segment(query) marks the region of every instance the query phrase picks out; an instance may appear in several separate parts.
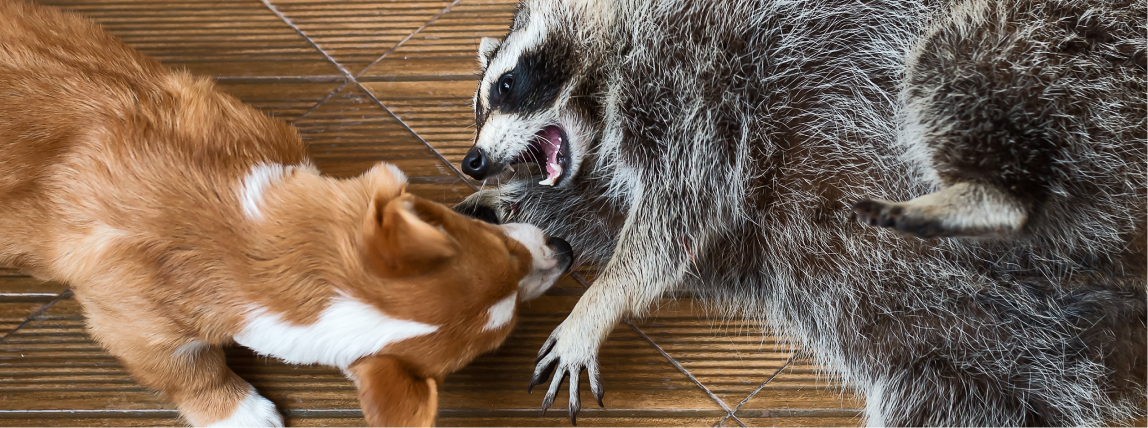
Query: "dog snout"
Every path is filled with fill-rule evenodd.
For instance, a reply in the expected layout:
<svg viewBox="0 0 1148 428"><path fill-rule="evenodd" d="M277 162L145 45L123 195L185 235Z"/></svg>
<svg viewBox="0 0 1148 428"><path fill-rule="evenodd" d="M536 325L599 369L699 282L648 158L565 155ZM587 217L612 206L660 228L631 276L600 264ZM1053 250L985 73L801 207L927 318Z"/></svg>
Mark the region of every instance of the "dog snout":
<svg viewBox="0 0 1148 428"><path fill-rule="evenodd" d="M477 180L482 180L494 172L495 167L488 156L479 147L474 147L467 153L462 162L462 171L469 176Z"/></svg>
<svg viewBox="0 0 1148 428"><path fill-rule="evenodd" d="M546 244L553 250L559 266L561 266L564 273L569 270L573 263L574 255L572 248L568 242L558 237L549 237Z"/></svg>

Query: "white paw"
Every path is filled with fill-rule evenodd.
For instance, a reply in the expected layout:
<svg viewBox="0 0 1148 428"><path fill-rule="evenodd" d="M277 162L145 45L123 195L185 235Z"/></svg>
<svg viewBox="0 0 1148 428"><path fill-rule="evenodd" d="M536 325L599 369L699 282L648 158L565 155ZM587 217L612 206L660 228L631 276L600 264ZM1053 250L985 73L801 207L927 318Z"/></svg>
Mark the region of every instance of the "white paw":
<svg viewBox="0 0 1148 428"><path fill-rule="evenodd" d="M571 317L558 326L543 345L538 356L536 368L528 389L547 380L553 372L554 376L542 405L543 412L551 406L564 379L569 377L569 413L572 424L576 425L576 417L580 409L579 384L578 380L583 369L587 372L591 389L600 407L604 407L602 403L603 393L597 359L597 353L600 340L589 326L584 326Z"/></svg>
<svg viewBox="0 0 1148 428"><path fill-rule="evenodd" d="M260 395L253 389L229 417L206 426L213 427L282 427L283 423L281 415L277 411L273 403Z"/></svg>

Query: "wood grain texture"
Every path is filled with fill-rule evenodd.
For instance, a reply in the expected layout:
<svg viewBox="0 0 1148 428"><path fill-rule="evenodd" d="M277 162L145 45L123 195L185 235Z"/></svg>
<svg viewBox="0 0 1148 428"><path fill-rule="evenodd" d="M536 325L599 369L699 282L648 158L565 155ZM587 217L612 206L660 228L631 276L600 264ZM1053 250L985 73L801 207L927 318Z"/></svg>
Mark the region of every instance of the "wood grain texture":
<svg viewBox="0 0 1148 428"><path fill-rule="evenodd" d="M188 70L195 74L210 76L289 76L338 75L338 70L284 22L257 0L220 1L96 0L46 0L38 3L55 5L89 17L133 47L173 68Z"/></svg>
<svg viewBox="0 0 1148 428"><path fill-rule="evenodd" d="M517 2L513 0L463 0L365 72L359 80L381 100L447 159L457 165L472 145L474 137L474 123L473 100L478 78L477 48L482 37L500 37L506 34Z"/></svg>
<svg viewBox="0 0 1148 428"><path fill-rule="evenodd" d="M308 152L321 171L332 176L347 177L361 174L379 162L384 161L398 166L408 177L409 189L416 194L444 203L457 203L472 192L471 188L437 158L425 144L357 87L348 85L316 109L295 123L308 146Z"/></svg>
<svg viewBox="0 0 1148 428"><path fill-rule="evenodd" d="M20 425L36 419L42 425L122 424L172 425L180 423L171 405L153 392L137 385L117 362L86 335L81 307L73 300L65 300L38 317L0 345L0 425ZM544 387L528 395L525 390L537 349L578 299L571 296L547 296L523 306L518 327L502 349L481 357L461 371L447 378L440 393L441 425L562 425L565 420L566 394L560 394L553 410L543 417L538 407ZM599 409L589 400L580 420L584 425L639 425L715 423L726 413L659 355L649 343L624 326L614 331L601 352L606 409ZM257 356L242 348L227 349L229 365L275 403L293 425L362 425L353 386L338 370L317 366L293 366ZM819 425L836 425L856 419L856 412L815 387L812 394L800 392L800 388L779 388L761 394L738 414L762 423L781 424L798 420ZM687 365L700 366L687 358L689 346L704 348L709 361L743 360L750 364L767 357L719 344L729 343L728 338L699 325L695 317L691 328L679 310L670 309L642 327L656 337L664 338ZM677 322L686 330L671 333L665 326ZM799 378L788 386L804 385ZM744 377L733 373L731 379Z"/></svg>
<svg viewBox="0 0 1148 428"><path fill-rule="evenodd" d="M321 48L353 74L358 74L368 65L397 46L402 41L445 10L452 1L401 1L327 0L323 1L309 0L278 0L273 2L274 6L296 25Z"/></svg>

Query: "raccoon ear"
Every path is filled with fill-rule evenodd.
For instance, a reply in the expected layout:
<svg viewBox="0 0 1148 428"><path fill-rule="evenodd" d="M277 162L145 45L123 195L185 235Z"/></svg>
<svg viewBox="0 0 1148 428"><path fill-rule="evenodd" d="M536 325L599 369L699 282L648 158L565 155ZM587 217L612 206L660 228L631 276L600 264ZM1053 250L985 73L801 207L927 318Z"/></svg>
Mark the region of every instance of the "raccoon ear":
<svg viewBox="0 0 1148 428"><path fill-rule="evenodd" d="M480 69L484 70L488 67L489 62L492 58L495 51L501 44L502 40L489 37L483 37L480 43L478 53L478 60L480 65Z"/></svg>

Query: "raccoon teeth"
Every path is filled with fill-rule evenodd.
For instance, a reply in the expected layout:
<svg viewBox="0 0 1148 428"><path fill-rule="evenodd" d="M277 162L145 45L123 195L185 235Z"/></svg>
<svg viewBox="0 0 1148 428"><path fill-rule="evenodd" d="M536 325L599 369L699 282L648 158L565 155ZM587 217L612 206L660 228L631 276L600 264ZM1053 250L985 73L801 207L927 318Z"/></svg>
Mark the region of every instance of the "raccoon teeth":
<svg viewBox="0 0 1148 428"><path fill-rule="evenodd" d="M548 171L547 178L539 182L540 185L553 186L558 178L562 175L563 171L562 167L553 162L549 164L547 170L553 170L552 173Z"/></svg>

